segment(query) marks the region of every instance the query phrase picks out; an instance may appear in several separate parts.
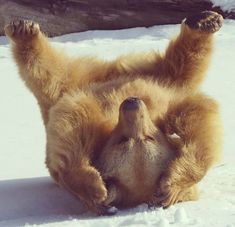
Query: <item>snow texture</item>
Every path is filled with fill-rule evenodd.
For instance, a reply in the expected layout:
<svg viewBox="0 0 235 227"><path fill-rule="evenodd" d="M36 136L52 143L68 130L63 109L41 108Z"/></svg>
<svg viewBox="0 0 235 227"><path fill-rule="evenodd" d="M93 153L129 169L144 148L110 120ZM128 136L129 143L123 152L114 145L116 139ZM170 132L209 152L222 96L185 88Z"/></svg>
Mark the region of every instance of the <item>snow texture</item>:
<svg viewBox="0 0 235 227"><path fill-rule="evenodd" d="M211 0L211 3L212 1L214 7L220 7L224 12L228 11L226 12L235 12L235 0Z"/></svg>
<svg viewBox="0 0 235 227"><path fill-rule="evenodd" d="M221 162L209 172L200 184L201 195L199 201L177 204L165 210L161 208L150 209L144 204L132 209L120 211L113 217L97 217L86 210L77 199L53 183L44 165L46 138L38 106L35 99L20 79L14 62L10 52L8 43L5 37L0 37L0 101L1 105L0 114L0 200L0 227L32 226L55 227L93 227L116 227L120 226L139 227L149 226L170 227L182 227L186 226L199 227L235 227L235 157L234 153L235 145L234 133L235 125L235 101L234 97L235 83L235 21L226 20L224 26L215 36L215 50L205 83L202 88L204 92L216 98L220 102L224 128L224 150ZM166 26L156 26L149 28L138 28L116 31L92 31L76 34L71 34L55 38L51 40L56 47L73 55L93 55L108 59L112 59L119 55L131 52L137 52L157 50L163 51L171 38L180 30L179 25L168 25Z"/></svg>

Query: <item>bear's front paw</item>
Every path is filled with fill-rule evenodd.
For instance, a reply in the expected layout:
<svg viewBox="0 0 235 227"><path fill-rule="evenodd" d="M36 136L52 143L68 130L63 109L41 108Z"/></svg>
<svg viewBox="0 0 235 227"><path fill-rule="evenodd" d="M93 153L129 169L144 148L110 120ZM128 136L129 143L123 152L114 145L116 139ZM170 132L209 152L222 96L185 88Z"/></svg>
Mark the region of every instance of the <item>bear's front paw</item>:
<svg viewBox="0 0 235 227"><path fill-rule="evenodd" d="M117 213L117 209L114 207L110 205L110 199L113 199L107 193L107 191L104 185L100 185L100 186L91 187L87 188L87 196L85 196L85 199L88 206L92 210L97 214L100 215L114 215Z"/></svg>
<svg viewBox="0 0 235 227"><path fill-rule="evenodd" d="M92 206L97 204L101 204L106 200L107 196L107 190L105 186L101 180L97 179L95 183L91 182L90 184L84 185L82 195L83 193L83 198L85 199L88 204ZM99 181L101 182L98 182Z"/></svg>
<svg viewBox="0 0 235 227"><path fill-rule="evenodd" d="M16 20L5 26L4 31L5 29L5 34L9 37L13 39L27 39L35 37L38 33L39 35L40 29L39 24L32 22L34 21L20 20Z"/></svg>
<svg viewBox="0 0 235 227"><path fill-rule="evenodd" d="M163 177L160 182L159 189L158 187L157 191L150 202L150 205L159 206L163 206L161 207L167 208L172 205L180 201L180 195L182 190L181 187L178 186L174 184L172 184L171 180L168 178Z"/></svg>
<svg viewBox="0 0 235 227"><path fill-rule="evenodd" d="M221 28L223 21L223 17L219 14L215 12L211 11L203 11L203 12L196 14L192 15L185 19L184 23L190 28L196 30L203 31L201 32L213 33L217 31Z"/></svg>
<svg viewBox="0 0 235 227"><path fill-rule="evenodd" d="M108 205L102 204L98 205L96 207L97 210L96 213L99 215L111 216L116 214L118 211L118 209L116 207Z"/></svg>

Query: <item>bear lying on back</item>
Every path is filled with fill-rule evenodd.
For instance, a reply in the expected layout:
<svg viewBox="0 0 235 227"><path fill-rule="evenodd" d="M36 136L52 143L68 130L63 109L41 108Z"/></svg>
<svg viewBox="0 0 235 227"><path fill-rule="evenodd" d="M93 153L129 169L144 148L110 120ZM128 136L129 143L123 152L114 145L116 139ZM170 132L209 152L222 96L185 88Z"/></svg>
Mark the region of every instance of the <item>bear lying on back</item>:
<svg viewBox="0 0 235 227"><path fill-rule="evenodd" d="M57 183L79 198L91 209L100 214L106 213L109 204L120 204L120 206L130 206L145 201L166 207L179 201L195 199L195 185L201 180L212 165L218 158L220 153L221 137L218 108L216 102L199 92L199 87L205 77L212 51L213 35L222 25L222 16L214 12L206 11L187 18L182 23L181 30L177 38L171 41L164 55L153 53L146 55L133 55L121 57L111 62L107 62L93 58L83 58L73 59L61 54L54 49L39 29L39 25L29 21L15 21L5 27L5 31L11 40L13 53L22 78L38 100L47 133L47 154L46 163L51 175ZM119 160L121 153L125 154L125 159L120 169L115 154ZM129 105L129 97L138 97L136 104ZM133 167L127 174L126 167ZM127 199L122 195L129 195ZM177 135L176 139L171 135Z"/></svg>
<svg viewBox="0 0 235 227"><path fill-rule="evenodd" d="M136 97L131 97L124 100L120 107L119 120L117 125L113 131L109 140L100 156L97 165L98 170L100 171L108 189L108 196L105 202L106 205L114 205L120 207L128 207L137 205L143 203L147 203L153 205L158 205L155 195L157 192L157 186L159 183L160 177L167 169L169 161L170 163L177 155L177 147L172 145L177 138L180 143L180 139L176 136L172 135L164 135L159 128L157 128L150 118L147 107L142 100ZM190 187L192 188L186 188L184 194L178 197L178 201L197 200L197 194L195 186Z"/></svg>
<svg viewBox="0 0 235 227"><path fill-rule="evenodd" d="M175 157L175 152L167 140L166 136L155 126L150 117L146 106L142 100L136 97L130 97L123 101L120 107L119 120L99 158L97 165L98 170L100 171L108 189L108 197L105 202L108 205L112 204L116 206L132 206L143 203L150 203L154 197L160 177L161 173L163 173L171 160Z"/></svg>

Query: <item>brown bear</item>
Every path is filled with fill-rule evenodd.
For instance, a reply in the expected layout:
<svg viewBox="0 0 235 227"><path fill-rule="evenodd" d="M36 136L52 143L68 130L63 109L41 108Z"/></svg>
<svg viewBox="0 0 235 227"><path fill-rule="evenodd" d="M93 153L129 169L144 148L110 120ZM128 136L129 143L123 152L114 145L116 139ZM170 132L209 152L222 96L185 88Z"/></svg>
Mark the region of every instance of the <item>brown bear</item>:
<svg viewBox="0 0 235 227"><path fill-rule="evenodd" d="M54 49L40 30L38 24L30 21L15 21L5 26L6 35L11 39L13 54L22 78L38 100L47 134L47 153L46 164L51 175L57 183L79 198L91 209L100 214L107 212L107 204L134 205L144 201L153 203L166 207L179 201L195 198L194 188L219 156L221 148L221 130L217 103L199 92L199 87L204 78L211 56L213 45L213 34L221 27L223 19L221 15L210 11L206 11L187 18L182 22L180 34L171 41L166 51L163 55L157 53L123 56L113 61L104 61L94 58L84 57L75 59L64 55ZM120 153L116 160L115 155L119 151L124 153L124 163ZM127 202L123 202L126 191L130 197ZM118 170L123 161L123 172ZM114 165L114 171L108 170Z"/></svg>
<svg viewBox="0 0 235 227"><path fill-rule="evenodd" d="M182 147L176 145L181 145L182 143L181 139L176 134L172 135L165 135L156 125L152 120L148 112L148 109L143 101L136 97L129 97L121 104L119 112L119 120L108 141L97 161L96 166L100 172L108 190L108 196L104 203L107 205L113 205L121 207L128 207L137 205L143 203L147 203L153 205L159 205L155 195L157 192L157 187L161 174L167 171L168 163L178 156L177 151ZM177 197L177 201L195 200L197 196L195 185L185 189L181 195ZM174 144L176 146L170 146Z"/></svg>

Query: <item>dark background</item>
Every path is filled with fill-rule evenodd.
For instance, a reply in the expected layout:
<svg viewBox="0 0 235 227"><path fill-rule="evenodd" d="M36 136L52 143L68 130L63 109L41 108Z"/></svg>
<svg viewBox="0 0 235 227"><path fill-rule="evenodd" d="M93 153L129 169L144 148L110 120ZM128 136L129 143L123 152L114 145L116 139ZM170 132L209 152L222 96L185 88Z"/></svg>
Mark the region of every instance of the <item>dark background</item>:
<svg viewBox="0 0 235 227"><path fill-rule="evenodd" d="M118 29L134 27L159 25L160 24L171 24L180 23L182 19L189 15L200 11L213 9L215 11L222 13L225 18L235 18L234 13L230 13L223 12L218 8L213 8L212 3L208 0L10 0L0 0L0 35L4 35L3 27L7 23L15 19L26 19L33 20L39 23L42 29L48 36L52 36L75 32L98 29Z"/></svg>

